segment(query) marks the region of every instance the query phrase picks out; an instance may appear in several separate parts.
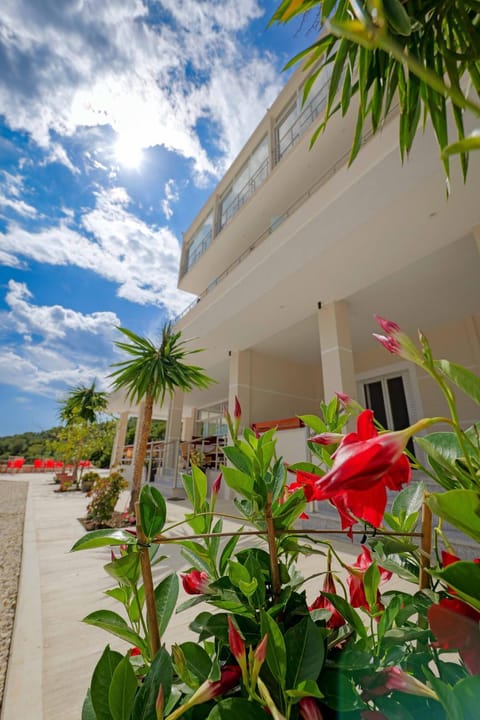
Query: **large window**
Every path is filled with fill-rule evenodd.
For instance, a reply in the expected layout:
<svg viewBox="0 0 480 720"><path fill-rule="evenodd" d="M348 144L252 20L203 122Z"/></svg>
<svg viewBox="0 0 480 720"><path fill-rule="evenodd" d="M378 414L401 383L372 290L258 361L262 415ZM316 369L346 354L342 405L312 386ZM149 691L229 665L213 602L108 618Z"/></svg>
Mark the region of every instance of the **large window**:
<svg viewBox="0 0 480 720"><path fill-rule="evenodd" d="M230 187L223 196L221 201L220 216L220 227L223 228L231 219L245 202L265 180L268 174L268 138L266 135L253 152L242 168L236 176Z"/></svg>
<svg viewBox="0 0 480 720"><path fill-rule="evenodd" d="M303 86L297 93L295 97L278 120L276 127L276 161L278 162L283 156L295 143L325 107L328 94L328 86L331 73L330 65L320 73L310 91L306 103L302 106L303 94Z"/></svg>
<svg viewBox="0 0 480 720"><path fill-rule="evenodd" d="M392 430L401 430L412 424L412 413L408 393L408 377L406 373L398 373L370 379L363 383L364 400L366 407L374 411L375 419L385 428ZM407 447L414 455L413 443L410 439Z"/></svg>
<svg viewBox="0 0 480 720"><path fill-rule="evenodd" d="M188 249L187 266L187 270L191 267L205 251L211 242L213 234L213 212L211 212L194 235L191 243Z"/></svg>
<svg viewBox="0 0 480 720"><path fill-rule="evenodd" d="M227 434L227 426L225 420L225 410L227 402L216 404L202 409L198 409L196 415L195 428L194 433L195 437L209 437L213 436L220 437L225 437Z"/></svg>

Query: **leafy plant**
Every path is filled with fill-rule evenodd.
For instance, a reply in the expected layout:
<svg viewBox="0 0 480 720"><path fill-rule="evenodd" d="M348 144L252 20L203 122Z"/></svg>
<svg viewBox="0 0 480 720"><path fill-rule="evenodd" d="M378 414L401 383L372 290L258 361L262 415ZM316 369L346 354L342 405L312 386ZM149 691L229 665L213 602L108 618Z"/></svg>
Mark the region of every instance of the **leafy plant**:
<svg viewBox="0 0 480 720"><path fill-rule="evenodd" d="M120 472L114 472L107 476L101 477L98 474L93 485L87 496L91 498L91 503L87 506L88 517L103 522L110 520L112 516L120 495L121 491L129 487Z"/></svg>
<svg viewBox="0 0 480 720"><path fill-rule="evenodd" d="M480 537L478 464L480 455L477 430L459 428L453 385L475 398L480 395L480 380L457 366L435 360L427 340L422 335L420 350L394 323L378 318L385 335L377 337L391 352L409 358L432 376L444 393L451 417L424 420L399 432L378 431L370 413L343 396L321 406L321 416L303 418L315 433L309 440L316 462L291 468L296 476L290 483L284 462L276 456L274 430L257 437L248 427L239 437L240 408L237 402L234 418L227 417L231 443L224 451L229 463L208 491L206 474L196 466L182 479L191 508L180 523L168 524L165 500L157 489L147 484L140 493L136 536L124 530L101 530L79 539L73 550L112 546L112 559L104 568L117 585L106 592L122 606L122 614L99 609L84 620L128 642L131 649L123 655L106 648L95 669L85 702L83 718L230 720L271 716L277 720L316 720L345 717L355 720L435 717L439 719L468 720L473 717L480 687L480 564L456 557L442 529L444 519L478 542ZM366 532L358 559L349 565L317 531L295 528L311 500L328 500L336 505L346 533L352 535L360 523ZM448 486L446 490L428 494L423 483L414 483L404 450L408 437L437 420L451 424L452 437L428 437L429 465L423 471ZM174 612L206 602L190 626L199 640L175 645L168 652L161 639ZM172 542L179 546L189 568L180 577L189 599L177 608L179 581L170 571L155 585L151 571L151 563L169 563L168 557L157 552ZM297 562L302 555L325 556L317 597L309 604ZM237 529L227 533L216 506L221 481L235 492ZM436 565L429 566L428 506L440 518L435 534ZM411 591L390 588L393 575L411 583ZM343 434L346 420L356 413L357 431ZM386 508L385 488L396 491L393 503ZM172 533L182 524L189 534Z"/></svg>

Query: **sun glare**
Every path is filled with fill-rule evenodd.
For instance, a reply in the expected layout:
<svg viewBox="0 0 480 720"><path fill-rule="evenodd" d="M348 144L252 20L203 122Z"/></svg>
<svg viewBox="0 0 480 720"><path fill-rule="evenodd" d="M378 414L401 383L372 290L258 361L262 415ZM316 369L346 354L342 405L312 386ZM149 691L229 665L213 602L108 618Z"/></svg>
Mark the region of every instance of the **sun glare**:
<svg viewBox="0 0 480 720"><path fill-rule="evenodd" d="M132 169L138 169L142 163L143 157L143 151L141 147L132 140L132 138L120 137L115 144L115 156L118 162L125 167Z"/></svg>

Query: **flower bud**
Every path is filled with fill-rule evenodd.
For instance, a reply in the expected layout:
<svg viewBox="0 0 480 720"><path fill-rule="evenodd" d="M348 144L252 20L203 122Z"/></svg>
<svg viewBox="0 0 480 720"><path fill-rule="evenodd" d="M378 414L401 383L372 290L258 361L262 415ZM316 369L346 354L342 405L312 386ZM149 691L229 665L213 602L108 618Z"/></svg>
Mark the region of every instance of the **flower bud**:
<svg viewBox="0 0 480 720"><path fill-rule="evenodd" d="M321 712L315 699L311 697L306 697L299 700L300 717L304 720L323 720L323 716Z"/></svg>

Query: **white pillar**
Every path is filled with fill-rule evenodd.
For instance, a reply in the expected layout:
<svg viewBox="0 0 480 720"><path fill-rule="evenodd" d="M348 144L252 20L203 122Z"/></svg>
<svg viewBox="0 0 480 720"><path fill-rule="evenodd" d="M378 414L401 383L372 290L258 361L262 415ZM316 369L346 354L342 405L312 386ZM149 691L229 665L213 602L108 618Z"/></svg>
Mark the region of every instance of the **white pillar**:
<svg viewBox="0 0 480 720"><path fill-rule="evenodd" d="M329 402L337 391L344 393L352 398L356 398L356 388L351 337L347 305L345 301L336 301L318 310L318 321L323 379L324 401Z"/></svg>
<svg viewBox="0 0 480 720"><path fill-rule="evenodd" d="M129 411L125 411L120 414L117 423L116 431L112 449L110 468L120 467L123 455L128 422L129 415Z"/></svg>
<svg viewBox="0 0 480 720"><path fill-rule="evenodd" d="M183 418L182 433L182 441L191 441L194 435L195 428L196 412L196 408L192 408L190 415Z"/></svg>
<svg viewBox="0 0 480 720"><path fill-rule="evenodd" d="M229 374L229 385L228 408L230 415L233 420L235 403L235 397L238 397L242 411L241 426L242 428L250 425L251 409L251 350L243 351L231 351L230 357Z"/></svg>
<svg viewBox="0 0 480 720"><path fill-rule="evenodd" d="M174 441L180 441L182 429L182 420L184 393L177 389L170 397L170 402L166 428L166 450L165 463L166 467L171 468L175 467L176 461L175 453L177 445Z"/></svg>

